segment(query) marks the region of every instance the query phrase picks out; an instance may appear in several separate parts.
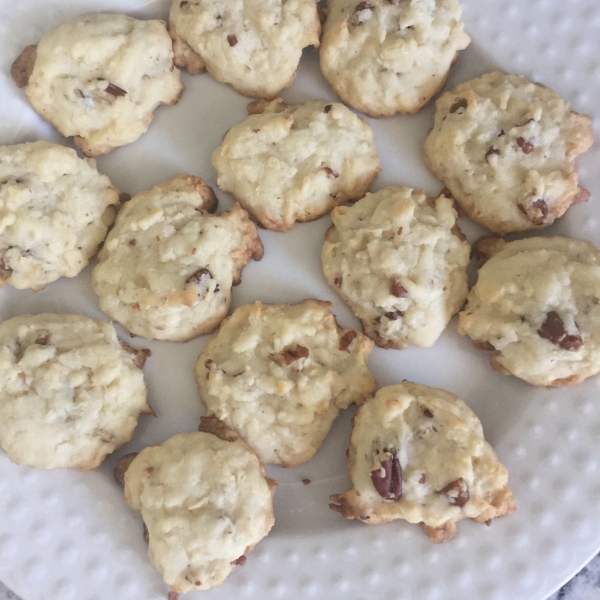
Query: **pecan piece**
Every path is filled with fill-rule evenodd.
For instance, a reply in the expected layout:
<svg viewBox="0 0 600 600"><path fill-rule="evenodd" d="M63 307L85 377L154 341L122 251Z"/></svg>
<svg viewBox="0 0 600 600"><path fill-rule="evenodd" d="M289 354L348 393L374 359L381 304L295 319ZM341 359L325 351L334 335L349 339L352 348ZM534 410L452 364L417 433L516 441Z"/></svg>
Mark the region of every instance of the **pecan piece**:
<svg viewBox="0 0 600 600"><path fill-rule="evenodd" d="M375 467L371 472L371 478L373 485L381 497L388 500L397 500L401 498L402 494L402 469L399 461L396 455L396 451L384 449L382 453L377 453L375 457Z"/></svg>
<svg viewBox="0 0 600 600"><path fill-rule="evenodd" d="M296 345L296 347L284 351L282 355L285 365L288 366L297 360L301 358L307 358L309 355L309 350L305 347L300 345Z"/></svg>
<svg viewBox="0 0 600 600"><path fill-rule="evenodd" d="M389 292L392 295L399 298L405 298L408 296L408 292L404 286L400 282L396 281L392 281Z"/></svg>
<svg viewBox="0 0 600 600"><path fill-rule="evenodd" d="M452 114L456 112L461 109L466 109L468 106L468 101L464 98L460 98L462 99L457 100L451 107L449 111Z"/></svg>
<svg viewBox="0 0 600 600"><path fill-rule="evenodd" d="M578 349L583 345L583 341L580 335L567 334L561 317L554 310L546 314L546 318L537 332L539 336L550 341L551 343L560 348L569 351Z"/></svg>
<svg viewBox="0 0 600 600"><path fill-rule="evenodd" d="M126 95L127 93L128 92L119 87L111 83L109 83L107 87L105 89L106 92L116 97L121 97Z"/></svg>
<svg viewBox="0 0 600 600"><path fill-rule="evenodd" d="M339 173L338 173L334 171L329 167L325 167L324 169L326 173L328 178L333 179L335 179L339 177Z"/></svg>
<svg viewBox="0 0 600 600"><path fill-rule="evenodd" d="M128 344L122 340L120 340L121 347L134 356L133 361L135 366L141 369L144 366L147 359L151 354L151 350L147 349L136 349L132 347Z"/></svg>
<svg viewBox="0 0 600 600"><path fill-rule="evenodd" d="M46 333L42 335L40 335L36 338L35 343L39 345L46 345L48 342L50 338L50 333Z"/></svg>
<svg viewBox="0 0 600 600"><path fill-rule="evenodd" d="M423 410L423 414L428 418L433 418L434 416L434 415L430 409L426 407Z"/></svg>
<svg viewBox="0 0 600 600"><path fill-rule="evenodd" d="M450 504L455 505L462 508L468 501L470 496L467 485L464 479L461 477L451 482L437 493L442 493L447 496Z"/></svg>
<svg viewBox="0 0 600 600"><path fill-rule="evenodd" d="M518 145L521 149L524 154L529 154L533 151L535 147L530 141L526 140L522 137L518 137L517 139L517 143Z"/></svg>
<svg viewBox="0 0 600 600"><path fill-rule="evenodd" d="M472 340L472 343L475 348L482 351L495 351L495 347L488 341L482 340L478 340L474 339L476 340Z"/></svg>
<svg viewBox="0 0 600 600"><path fill-rule="evenodd" d="M388 318L390 320L397 320L401 318L404 314L404 312L396 309L394 311L386 312L385 311L384 316Z"/></svg>
<svg viewBox="0 0 600 600"><path fill-rule="evenodd" d="M340 338L339 349L341 351L347 351L349 346L352 342L357 336L357 332L354 330L349 330Z"/></svg>
<svg viewBox="0 0 600 600"><path fill-rule="evenodd" d="M233 47L238 44L238 40L236 36L232 34L231 34L227 36L227 40L230 46Z"/></svg>
<svg viewBox="0 0 600 600"><path fill-rule="evenodd" d="M329 104L325 106L324 111L325 113L329 113L332 107L332 106L333 105Z"/></svg>
<svg viewBox="0 0 600 600"><path fill-rule="evenodd" d="M233 561L232 562L231 564L239 566L245 565L247 558L245 555L241 555L240 557Z"/></svg>
<svg viewBox="0 0 600 600"><path fill-rule="evenodd" d="M517 206L531 221L535 225L542 225L547 222L547 218L549 213L548 207L545 201L541 198L534 201L533 200L527 209L523 204L519 203Z"/></svg>
<svg viewBox="0 0 600 600"><path fill-rule="evenodd" d="M11 67L10 73L12 78L18 87L22 88L28 85L28 82L35 64L37 53L37 45L28 45L14 62Z"/></svg>
<svg viewBox="0 0 600 600"><path fill-rule="evenodd" d="M341 287L343 281L342 277L337 277L334 279L334 283L337 288Z"/></svg>

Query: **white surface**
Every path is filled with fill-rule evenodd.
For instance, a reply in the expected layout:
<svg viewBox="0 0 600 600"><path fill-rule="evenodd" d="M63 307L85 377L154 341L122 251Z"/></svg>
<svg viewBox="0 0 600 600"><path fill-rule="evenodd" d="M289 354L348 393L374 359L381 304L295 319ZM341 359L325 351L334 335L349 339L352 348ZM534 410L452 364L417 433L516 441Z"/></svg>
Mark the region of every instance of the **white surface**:
<svg viewBox="0 0 600 600"><path fill-rule="evenodd" d="M343 455L350 430L349 413L339 419L314 460L293 470L268 469L281 484L276 496L276 524L270 536L249 554L248 561L218 590L187 595L190 600L305 598L399 600L403 599L542 600L570 578L600 547L600 402L600 376L576 388L547 391L491 371L485 357L456 333L454 320L433 349L375 350L370 365L381 386L407 379L448 389L464 398L481 418L487 437L507 466L518 507L517 514L495 521L491 528L464 521L454 542L434 547L418 527L398 522L380 527L345 521L327 508L328 496L347 487ZM0 451L0 579L26 600L165 599L167 588L146 559L140 519L126 507L111 473L116 456L94 472L38 471L12 465ZM596 0L463 0L465 22L474 42L460 58L450 80L451 85L497 67L516 72L555 88L582 112L595 113L598 137L600 84L600 6ZM246 100L207 76L185 77L187 88L178 106L161 108L147 135L97 161L120 189L133 194L184 171L216 184L209 156L227 129L244 118ZM95 10L123 10L135 16L167 16L168 1L118 0L0 0L0 143L12 143L42 138L59 141L59 136L36 116L8 77L9 66L21 49L67 17ZM328 217L311 224L297 225L285 235L261 231L266 253L262 262L250 264L233 296L235 306L255 300L295 302L310 296L332 300L341 325L358 324L326 284L320 270L320 248ZM150 400L160 419L142 418L132 442L116 455L136 450L181 431L195 430L201 410L192 374L192 365L207 337L203 337L186 344L150 343L153 354L145 368L150 387ZM443 187L427 173L419 150L433 119L431 105L421 114L372 122L384 168L373 189L394 183L421 187L433 193ZM57 282L38 294L4 289L0 294L0 318L44 310L101 315L89 283L89 270L73 280ZM600 242L600 198L599 148L598 143L579 162L583 185L593 193L587 205L573 207L549 232ZM333 96L319 72L316 52L306 51L294 86L282 94L288 102ZM466 222L461 225L473 237L479 230ZM222 210L230 204L225 194L218 192ZM134 346L147 345L137 337Z"/></svg>

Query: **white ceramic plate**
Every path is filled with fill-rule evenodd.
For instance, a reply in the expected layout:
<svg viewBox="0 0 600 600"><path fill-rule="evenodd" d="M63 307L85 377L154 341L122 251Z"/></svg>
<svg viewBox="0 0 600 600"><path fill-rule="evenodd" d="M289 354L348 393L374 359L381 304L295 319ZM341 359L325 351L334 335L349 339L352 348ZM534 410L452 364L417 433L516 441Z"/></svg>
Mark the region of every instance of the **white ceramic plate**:
<svg viewBox="0 0 600 600"><path fill-rule="evenodd" d="M399 600L403 599L542 600L570 578L600 547L600 377L571 389L541 390L491 371L486 358L455 332L454 320L433 349L374 350L370 364L381 386L407 379L447 389L463 397L481 418L486 435L508 468L519 511L486 527L461 521L457 538L447 545L433 546L418 527L398 522L379 527L346 521L328 509L328 496L348 487L343 457L350 430L349 413L339 419L314 460L292 470L269 468L269 474L281 483L275 498L276 526L249 556L247 562L219 590L189 594L189 600L306 598ZM140 518L127 508L112 475L115 456L94 472L36 471L11 464L0 450L0 579L26 600L152 600L165 599L167 588L147 559ZM450 78L449 86L495 68L519 73L554 88L581 110L600 120L600 4L595 0L463 0L466 26L474 42L461 56ZM184 77L187 88L178 106L159 109L149 132L136 142L98 160L99 167L121 189L132 194L183 172L201 176L216 185L209 157L227 129L244 118L246 100L207 76ZM167 17L169 0L31 0L19 2L0 0L0 144L44 139L64 141L37 116L8 77L9 66L25 45L37 42L44 32L71 16L99 10L123 11L138 17ZM326 284L320 268L320 248L329 217L282 234L260 231L265 245L265 259L246 268L242 285L234 289L234 307L251 301L296 302L310 296L333 301L340 322L347 327L359 323ZM207 336L184 344L131 342L153 349L145 370L159 420L143 417L131 443L116 454L131 452L180 432L196 430L201 412L191 368ZM432 121L432 106L419 115L371 121L384 168L374 188L403 183L435 194L442 187L424 168L420 148ZM55 311L101 316L88 270L73 280L56 282L40 293L3 289L0 294L1 319L28 312ZM599 150L597 145L579 161L582 184L593 192L589 203L572 208L559 223L544 232L589 239L600 246L600 191ZM294 86L282 94L288 103L322 97L336 99L319 72L317 53L306 50ZM472 239L479 233L476 227L466 222L460 224ZM227 195L220 192L221 210L230 205Z"/></svg>

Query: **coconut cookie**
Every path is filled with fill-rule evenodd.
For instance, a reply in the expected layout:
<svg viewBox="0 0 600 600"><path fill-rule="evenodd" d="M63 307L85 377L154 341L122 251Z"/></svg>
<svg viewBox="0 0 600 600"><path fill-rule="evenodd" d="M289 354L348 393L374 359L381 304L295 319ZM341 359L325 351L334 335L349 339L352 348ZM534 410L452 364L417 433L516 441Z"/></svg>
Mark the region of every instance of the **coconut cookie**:
<svg viewBox="0 0 600 600"><path fill-rule="evenodd" d="M375 118L391 116L398 112L405 113L417 113L444 85L450 68L460 51L467 47L470 41L461 21L461 7L458 0L371 0L365 3L354 0L328 0L320 52L321 70L334 90L346 104Z"/></svg>
<svg viewBox="0 0 600 600"><path fill-rule="evenodd" d="M129 506L141 514L148 531L148 554L151 562L171 588L169 600L176 599L178 594L194 589L203 590L220 586L231 572L246 561L245 554L267 535L274 523L272 499L277 483L267 477L258 456L237 436L211 420L202 419L201 432L179 434L159 444L146 448L135 457L125 472L125 498Z"/></svg>
<svg viewBox="0 0 600 600"><path fill-rule="evenodd" d="M161 104L175 104L184 90L179 71L174 67L172 43L163 20L143 21L120 14L93 14L69 20L45 35L36 47L29 45L13 65L11 74L19 87L26 87L26 93L34 109L65 136L74 136L74 143L87 156L106 154L115 148L134 141L146 131L153 118L153 112Z"/></svg>
<svg viewBox="0 0 600 600"><path fill-rule="evenodd" d="M476 246L492 257L480 269L477 283L469 293L467 306L459 316L458 333L469 335L478 349L492 352L490 363L494 369L506 374L512 374L536 386L555 387L578 384L586 378L600 372L600 254L592 243L559 237L535 237L504 244L502 240L483 239Z"/></svg>
<svg viewBox="0 0 600 600"><path fill-rule="evenodd" d="M87 265L89 260L97 251L115 217L113 205L119 203L119 193L106 176L99 174L94 159L80 159L74 150L44 141L0 147L0 288L9 285L19 289L32 288L37 291L61 277L74 277Z"/></svg>
<svg viewBox="0 0 600 600"><path fill-rule="evenodd" d="M209 0L189 1L173 0L170 15L170 33L174 40L175 64L186 69L192 75L200 73L207 69L216 80L230 84L241 95L272 99L284 88L292 85L304 46L312 45L318 47L321 27L317 12L317 0Z"/></svg>
<svg viewBox="0 0 600 600"><path fill-rule="evenodd" d="M99 255L99 262L92 274L92 284L99 297L101 310L133 333L151 339L183 341L211 331L225 318L231 302L231 287L241 282L241 272L251 258L259 261L263 255L263 246L256 229L245 210L236 204L223 215L212 215L218 202L214 193L200 178L178 174L172 180L140 193L124 205Z"/></svg>
<svg viewBox="0 0 600 600"><path fill-rule="evenodd" d="M469 261L470 246L455 224L457 216L452 200L442 195L437 198L429 197L423 192L404 187L390 186L373 194L369 193L351 207L341 206L332 211L333 224L327 231L322 251L322 266L328 282L349 305L362 322L365 332L379 347L403 349L410 345L430 347L439 337L450 319L463 305L468 292L466 267Z"/></svg>
<svg viewBox="0 0 600 600"><path fill-rule="evenodd" d="M221 190L230 192L266 228L282 232L291 228L296 221L308 221L316 219L347 200L360 198L369 188L381 169L371 128L342 104L318 100L299 105L286 106L280 98L272 102L259 101L248 105L249 116L245 121L229 130L219 148L213 153L212 162L218 174L217 184Z"/></svg>
<svg viewBox="0 0 600 600"><path fill-rule="evenodd" d="M347 461L352 488L332 497L330 507L348 519L359 519L368 524L379 524L401 518L411 523L419 523L432 542L441 543L451 540L457 532L456 523L465 517L481 523L515 512L514 496L507 484L508 474L489 443L485 441L480 421L470 408L458 397L446 391L405 381L400 384L382 388L358 410L355 416Z"/></svg>
<svg viewBox="0 0 600 600"><path fill-rule="evenodd" d="M209 414L214 415L240 434L258 453L264 462L290 467L311 459L317 451L340 410L354 402L361 403L375 391L376 383L365 364L374 345L368 338L352 329L342 329L337 324L329 303L310 299L296 305L266 305L259 302L238 308L223 324L218 334L210 340L200 355L194 370L201 400L207 406Z"/></svg>
<svg viewBox="0 0 600 600"><path fill-rule="evenodd" d="M524 77L493 72L459 85L437 100L434 126L424 145L424 156L428 167L435 176L443 180L456 200L470 217L499 235L547 227L573 204L587 200L590 193L578 186L578 173L573 163L576 157L592 146L593 136L591 117L577 113L555 92L540 84L529 83Z"/></svg>
<svg viewBox="0 0 600 600"><path fill-rule="evenodd" d="M130 440L141 412L154 413L146 402L147 391L141 368L149 351L137 351L119 342L113 325L100 320L78 315L45 314L23 315L0 323L0 443L12 462L45 469L69 467L85 470L97 467L106 456Z"/></svg>

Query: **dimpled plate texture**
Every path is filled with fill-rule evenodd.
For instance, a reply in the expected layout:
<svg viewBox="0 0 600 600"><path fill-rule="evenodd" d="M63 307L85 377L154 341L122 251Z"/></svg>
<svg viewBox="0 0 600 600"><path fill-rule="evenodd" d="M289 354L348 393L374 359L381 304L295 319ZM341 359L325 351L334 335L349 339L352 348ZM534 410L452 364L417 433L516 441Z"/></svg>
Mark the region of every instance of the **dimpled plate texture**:
<svg viewBox="0 0 600 600"><path fill-rule="evenodd" d="M269 474L281 483L275 498L276 526L221 589L186 595L191 600L310 598L336 600L433 600L467 598L471 600L542 600L570 578L600 547L600 376L577 387L554 390L538 389L491 371L486 358L455 332L455 320L432 349L374 350L370 364L381 386L407 379L447 389L463 397L481 418L487 438L507 465L519 512L494 522L490 528L462 521L455 541L441 546L432 545L418 527L399 522L377 527L346 521L328 509L328 496L348 487L343 458L350 431L350 410L339 419L314 460L292 470L269 468ZM160 418L143 417L132 441L92 473L36 471L11 464L0 450L0 578L25 600L56 598L63 600L157 600L166 598L167 587L147 560L140 518L127 508L111 473L117 457L197 426L201 410L191 370L207 336L183 344L130 341L136 347L149 346L153 353L145 368L152 403ZM474 42L458 59L449 86L497 68L522 74L556 89L580 111L594 115L596 136L600 138L600 60L600 6L596 0L463 0L465 23ZM187 88L178 106L160 108L150 129L140 140L98 160L99 168L130 195L184 171L216 184L209 157L227 129L244 118L247 100L207 76L183 77ZM7 76L11 62L25 45L36 42L45 31L71 16L99 10L120 10L139 17L167 17L169 1L117 0L0 0L0 143L38 140L64 141L36 115ZM234 307L256 300L293 303L310 296L331 300L341 325L358 327L358 322L326 284L320 268L320 246L330 221L328 217L298 226L284 234L261 231L266 257L246 267L242 284L233 290ZM392 184L410 185L436 194L442 186L425 171L420 148L432 123L433 109L430 105L419 115L371 121L384 168L373 189ZM3 319L27 312L56 311L101 316L87 270L74 280L57 282L40 292L1 290L0 314ZM600 242L600 201L599 144L578 161L582 185L593 193L589 203L574 207L547 232ZM305 51L294 86L282 94L288 103L333 95L319 72L317 53ZM482 230L463 219L461 225L472 241ZM218 192L222 210L231 205L229 196Z"/></svg>

